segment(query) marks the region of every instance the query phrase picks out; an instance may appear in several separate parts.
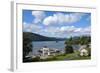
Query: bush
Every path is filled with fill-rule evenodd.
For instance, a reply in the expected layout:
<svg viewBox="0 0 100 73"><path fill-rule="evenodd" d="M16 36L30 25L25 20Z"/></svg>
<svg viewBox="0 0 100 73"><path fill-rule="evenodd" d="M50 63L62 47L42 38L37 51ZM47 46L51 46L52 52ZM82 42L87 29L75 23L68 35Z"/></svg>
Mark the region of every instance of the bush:
<svg viewBox="0 0 100 73"><path fill-rule="evenodd" d="M32 62L32 58L24 58L23 61L24 63L28 62Z"/></svg>
<svg viewBox="0 0 100 73"><path fill-rule="evenodd" d="M45 59L41 59L41 61L53 61L58 59L54 56L51 57L49 57Z"/></svg>
<svg viewBox="0 0 100 73"><path fill-rule="evenodd" d="M73 53L74 51L72 46L71 45L67 45L65 48L65 54Z"/></svg>
<svg viewBox="0 0 100 73"><path fill-rule="evenodd" d="M40 61L40 57L36 56L38 57L33 58L32 60L33 62Z"/></svg>
<svg viewBox="0 0 100 73"><path fill-rule="evenodd" d="M87 56L91 56L91 48L87 48L89 55Z"/></svg>

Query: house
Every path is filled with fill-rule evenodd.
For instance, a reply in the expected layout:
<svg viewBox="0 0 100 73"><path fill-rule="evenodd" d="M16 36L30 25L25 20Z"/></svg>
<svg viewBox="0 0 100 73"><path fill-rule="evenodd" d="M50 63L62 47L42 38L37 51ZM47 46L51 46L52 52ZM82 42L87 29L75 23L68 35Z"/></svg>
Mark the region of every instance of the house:
<svg viewBox="0 0 100 73"><path fill-rule="evenodd" d="M40 56L45 57L47 57L51 55L55 56L56 54L60 54L62 52L60 50L53 48L52 49L45 46L44 48L43 46L43 48L39 50L40 54Z"/></svg>
<svg viewBox="0 0 100 73"><path fill-rule="evenodd" d="M81 46L79 50L80 54L80 56L88 56L89 55L88 50L87 50L85 45Z"/></svg>
<svg viewBox="0 0 100 73"><path fill-rule="evenodd" d="M43 47L42 52L42 54L43 56L50 55L50 49L46 47Z"/></svg>

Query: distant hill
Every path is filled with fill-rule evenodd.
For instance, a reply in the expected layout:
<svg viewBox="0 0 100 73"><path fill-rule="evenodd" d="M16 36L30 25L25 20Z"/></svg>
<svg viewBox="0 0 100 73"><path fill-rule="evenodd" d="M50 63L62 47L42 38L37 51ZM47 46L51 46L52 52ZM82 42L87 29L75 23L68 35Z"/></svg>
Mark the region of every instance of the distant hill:
<svg viewBox="0 0 100 73"><path fill-rule="evenodd" d="M30 32L23 32L23 38L28 40L31 41L62 41L66 39L64 38L59 38L53 37L49 37L38 34Z"/></svg>

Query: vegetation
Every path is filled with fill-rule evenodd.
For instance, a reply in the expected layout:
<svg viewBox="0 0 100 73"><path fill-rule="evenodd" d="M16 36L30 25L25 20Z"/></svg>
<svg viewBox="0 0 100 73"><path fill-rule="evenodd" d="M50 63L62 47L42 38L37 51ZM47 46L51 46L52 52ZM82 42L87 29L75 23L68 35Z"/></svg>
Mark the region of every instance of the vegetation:
<svg viewBox="0 0 100 73"><path fill-rule="evenodd" d="M72 46L71 45L67 45L65 48L65 53L67 54L75 52L74 51Z"/></svg>
<svg viewBox="0 0 100 73"><path fill-rule="evenodd" d="M89 55L90 57L91 55L91 48L87 48Z"/></svg>
<svg viewBox="0 0 100 73"><path fill-rule="evenodd" d="M28 52L32 52L32 47L33 49L32 42L33 41L54 41L63 40L65 39L58 38L48 37L44 36L29 32L23 32L23 62L37 62L48 61L52 61L67 60L75 60L90 59L91 57L91 47L90 49L89 45L91 42L91 37L89 36L73 37L71 37L65 41L65 46L66 44L65 49L64 53L65 52L66 53L62 54L61 54L53 56L48 56L47 58L43 59L42 59L38 56L37 56L33 58L29 58L31 57L26 58L26 56L30 53ZM87 46L86 50L87 49L89 53L89 56L83 57L85 56L80 56L79 53L79 51L74 50L72 46L73 45L86 45ZM40 50L37 51L40 53L42 53L42 51ZM60 51L57 51L58 54Z"/></svg>
<svg viewBox="0 0 100 73"><path fill-rule="evenodd" d="M23 32L23 35L29 39L29 40L34 41L58 41L65 40L65 38L61 38L49 37L38 34L30 32Z"/></svg>
<svg viewBox="0 0 100 73"><path fill-rule="evenodd" d="M75 53L63 54L62 54L54 56L48 56L48 58L42 59L40 59L40 57L33 58L26 61L27 62L38 62L51 61L63 61L76 60L87 60L92 58L89 56L84 57L86 56L80 56L78 51L73 52Z"/></svg>
<svg viewBox="0 0 100 73"><path fill-rule="evenodd" d="M37 34L29 32L23 32L23 62L27 61L31 61L31 59L30 58L26 58L26 56L30 53L28 52L32 52L32 47L33 49L32 42L33 41L53 41L64 40L64 38L60 38L48 37ZM40 59L35 58L37 59L33 59L32 61L36 61ZM41 52L40 50L39 52Z"/></svg>
<svg viewBox="0 0 100 73"><path fill-rule="evenodd" d="M79 54L78 50L77 52L66 54L58 56L56 56L56 60L62 60L66 61L67 60L84 60L92 58L89 56L86 57L82 56L84 57L79 56L78 52Z"/></svg>
<svg viewBox="0 0 100 73"><path fill-rule="evenodd" d="M91 40L91 37L89 36L81 36L79 37L70 37L70 38L66 40L65 44L72 45L86 45L90 44Z"/></svg>
<svg viewBox="0 0 100 73"><path fill-rule="evenodd" d="M91 47L90 49L89 45L91 42L91 37L89 36L81 36L79 37L71 37L65 41L65 45L66 45L65 49L65 53L73 53L73 49L72 46L75 45L86 45L88 47L86 47L89 53L89 57L91 54Z"/></svg>
<svg viewBox="0 0 100 73"><path fill-rule="evenodd" d="M74 51L73 53L66 54L62 54L51 57L51 60L47 59L49 58L45 59L45 61L61 61L64 60L62 61L71 60L82 60L91 59L91 57L89 56L84 57L83 55L83 57L79 55L79 52L78 51Z"/></svg>
<svg viewBox="0 0 100 73"><path fill-rule="evenodd" d="M31 42L33 41L29 38L28 39L28 35L23 34L23 61L26 61L30 59L25 57L30 53L28 52L32 52L32 47L33 47Z"/></svg>

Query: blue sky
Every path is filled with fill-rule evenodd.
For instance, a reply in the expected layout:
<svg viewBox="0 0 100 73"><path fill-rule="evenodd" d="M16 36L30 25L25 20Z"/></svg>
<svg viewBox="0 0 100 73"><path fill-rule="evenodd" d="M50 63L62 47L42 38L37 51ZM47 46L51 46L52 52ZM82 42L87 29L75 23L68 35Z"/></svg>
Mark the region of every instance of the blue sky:
<svg viewBox="0 0 100 73"><path fill-rule="evenodd" d="M39 34L46 36L53 37L59 37L64 38L74 36L90 35L91 31L91 13L70 12L62 12L58 11L60 12L54 11L44 11L28 10L23 10L23 19L22 17L23 23L23 31L26 32L31 32Z"/></svg>

